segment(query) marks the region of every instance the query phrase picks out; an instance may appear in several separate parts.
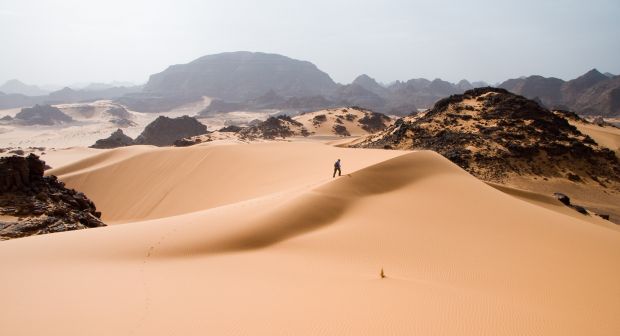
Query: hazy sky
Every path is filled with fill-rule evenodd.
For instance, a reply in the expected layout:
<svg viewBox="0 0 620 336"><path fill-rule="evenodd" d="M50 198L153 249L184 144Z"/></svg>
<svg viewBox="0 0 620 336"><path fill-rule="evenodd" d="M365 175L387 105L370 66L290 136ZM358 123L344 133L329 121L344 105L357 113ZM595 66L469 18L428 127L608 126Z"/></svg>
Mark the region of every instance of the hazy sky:
<svg viewBox="0 0 620 336"><path fill-rule="evenodd" d="M148 0L54 0L0 0L0 83L14 77L31 84L122 81L145 82L150 74L162 71L169 65L188 62L203 55L238 50L273 52L312 62L338 82L347 83L363 72L383 82L423 77L457 81L461 79L498 81L523 75L539 74L567 79L573 78L594 67L604 72L620 73L620 0L514 0L424 1L304 0L300 1L252 0Z"/></svg>

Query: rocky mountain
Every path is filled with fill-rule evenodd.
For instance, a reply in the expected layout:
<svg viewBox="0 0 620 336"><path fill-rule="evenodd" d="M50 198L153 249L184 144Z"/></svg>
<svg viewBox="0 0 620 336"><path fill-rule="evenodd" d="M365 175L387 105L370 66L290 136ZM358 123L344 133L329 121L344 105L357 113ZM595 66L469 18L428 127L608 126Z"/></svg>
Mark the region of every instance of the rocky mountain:
<svg viewBox="0 0 620 336"><path fill-rule="evenodd" d="M367 90L376 94L380 96L387 94L387 88L378 83L376 80L365 74L363 74L354 79L354 81L350 84L360 86Z"/></svg>
<svg viewBox="0 0 620 336"><path fill-rule="evenodd" d="M40 96L48 94L48 92L42 89L35 85L27 85L16 79L13 79L6 82L0 86L0 91L6 94L19 94L27 96Z"/></svg>
<svg viewBox="0 0 620 336"><path fill-rule="evenodd" d="M68 188L54 176L44 176L45 163L35 155L31 154L27 157L14 156L0 158L0 216L0 240L24 237L33 235L74 230L106 226L100 219L101 213L97 212L94 204L84 194Z"/></svg>
<svg viewBox="0 0 620 336"><path fill-rule="evenodd" d="M12 121L12 123L23 125L45 125L49 126L73 122L72 118L64 113L59 109L50 105L35 105L34 107L28 108L24 108L18 113L17 113Z"/></svg>
<svg viewBox="0 0 620 336"><path fill-rule="evenodd" d="M616 77L606 80L598 82L597 84L584 91L571 105L573 109L584 115L600 115L608 117L620 116L620 76L616 76Z"/></svg>
<svg viewBox="0 0 620 336"><path fill-rule="evenodd" d="M589 89L600 83L600 82L607 81L609 78L595 69L592 69L585 74L575 79L571 80L567 82L562 85L562 98L564 102L573 102L577 101L582 94Z"/></svg>
<svg viewBox="0 0 620 336"><path fill-rule="evenodd" d="M417 118L411 117L399 120L379 135L367 139L356 146L360 147L406 149L430 149L438 152L476 176L485 180L500 181L512 174L565 178L577 182L589 181L604 186L618 186L620 182L620 164L614 152L597 144L594 140L580 132L559 114L554 114L534 101L499 88L478 88L459 95L454 95L437 102L434 107L423 116Z"/></svg>
<svg viewBox="0 0 620 336"><path fill-rule="evenodd" d="M121 129L117 129L116 131L111 134L108 138L97 140L94 145L90 146L91 148L106 149L122 147L129 146L134 144L134 140L130 137L124 134Z"/></svg>
<svg viewBox="0 0 620 336"><path fill-rule="evenodd" d="M581 114L589 115L616 116L620 114L620 82L617 78L603 74L596 69L592 69L585 74L573 80L565 81L555 78L547 78L540 76L533 76L505 81L498 86L531 99L538 98L547 106L574 110Z"/></svg>
<svg viewBox="0 0 620 336"><path fill-rule="evenodd" d="M512 79L506 81L500 84L500 88L504 88L511 92L522 95L531 99L538 98L547 106L553 106L563 104L562 93L562 88L565 83L563 80L556 78L547 78L537 75L524 78Z"/></svg>
<svg viewBox="0 0 620 336"><path fill-rule="evenodd" d="M336 85L328 75L320 70L312 63L293 59L280 55L255 52L230 52L201 57L189 63L170 66L162 72L151 76L144 89L145 92L166 95L207 96L229 101L238 102L258 97L273 89L278 95L300 97L327 94L335 89Z"/></svg>
<svg viewBox="0 0 620 336"><path fill-rule="evenodd" d="M174 118L169 118L164 116L160 116L148 125L147 125L143 132L135 139L134 144L141 145L168 146L172 146L176 140L187 138L207 133L207 126L201 123L193 117L185 116Z"/></svg>

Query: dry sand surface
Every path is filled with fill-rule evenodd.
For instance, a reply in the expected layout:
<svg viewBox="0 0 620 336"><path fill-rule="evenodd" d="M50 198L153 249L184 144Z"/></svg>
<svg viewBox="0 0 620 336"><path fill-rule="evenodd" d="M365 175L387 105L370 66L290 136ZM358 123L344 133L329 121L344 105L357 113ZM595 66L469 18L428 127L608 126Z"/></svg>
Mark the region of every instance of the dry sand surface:
<svg viewBox="0 0 620 336"><path fill-rule="evenodd" d="M104 218L122 225L11 240L0 244L4 296L0 316L0 335L368 335L620 335L620 231L568 213L549 200L521 194L518 198L482 183L433 151L407 152L337 148L317 143L292 143L276 142L245 145L212 145L183 148L135 147L103 151L54 170L68 185L86 192L104 213ZM332 162L341 157L345 176L331 179ZM386 278L378 276L383 267Z"/></svg>

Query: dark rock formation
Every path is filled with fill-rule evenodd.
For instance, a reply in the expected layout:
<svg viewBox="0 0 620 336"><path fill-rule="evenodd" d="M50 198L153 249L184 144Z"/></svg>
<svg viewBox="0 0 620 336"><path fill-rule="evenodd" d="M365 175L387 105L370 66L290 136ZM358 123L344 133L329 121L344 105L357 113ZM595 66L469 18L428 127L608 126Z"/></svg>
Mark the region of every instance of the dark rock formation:
<svg viewBox="0 0 620 336"><path fill-rule="evenodd" d="M581 133L564 118L542 107L536 102L497 88L478 88L466 92L462 95L454 95L439 101L425 116L412 120L400 120L377 136L355 146L362 147L409 149L428 149L436 151L476 176L486 180L501 181L510 174L559 177L581 182L589 179L603 186L620 183L620 163L613 151L599 146L589 137Z"/></svg>
<svg viewBox="0 0 620 336"><path fill-rule="evenodd" d="M89 147L93 148L106 149L121 147L129 146L134 144L133 139L123 133L122 129L118 129L108 137L108 138L97 140L95 144Z"/></svg>
<svg viewBox="0 0 620 336"><path fill-rule="evenodd" d="M28 108L24 108L18 113L16 115L13 122L23 125L55 125L72 122L72 118L64 113L58 108L48 105L35 105L34 107Z"/></svg>
<svg viewBox="0 0 620 336"><path fill-rule="evenodd" d="M45 164L35 155L31 154L27 157L6 157L0 158L0 214L6 218L10 216L16 219L0 221L0 240L23 237L32 235L106 226L100 219L101 214L96 209L95 205L84 194L68 188L54 176L43 176Z"/></svg>
<svg viewBox="0 0 620 336"><path fill-rule="evenodd" d="M207 132L207 126L201 123L193 117L185 116L174 118L170 118L163 116L159 116L156 120L146 126L145 130L137 137L134 143L140 145L172 146L176 140L187 138L208 133Z"/></svg>

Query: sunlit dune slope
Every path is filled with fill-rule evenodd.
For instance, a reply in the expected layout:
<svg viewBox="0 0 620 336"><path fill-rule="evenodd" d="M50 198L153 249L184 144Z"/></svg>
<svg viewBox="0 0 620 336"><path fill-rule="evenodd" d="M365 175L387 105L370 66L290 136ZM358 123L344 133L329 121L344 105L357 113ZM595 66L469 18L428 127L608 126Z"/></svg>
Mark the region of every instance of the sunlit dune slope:
<svg viewBox="0 0 620 336"><path fill-rule="evenodd" d="M339 157L342 161L344 174L405 153L401 151L361 150L338 148L320 144L304 143L260 143L249 145L212 145L183 148L159 148L147 146L135 146L108 151L48 172L60 177L70 187L86 193L103 213L103 219L107 222L120 222L166 217L210 208L262 196L276 192L283 192L306 187L332 179L333 164Z"/></svg>

